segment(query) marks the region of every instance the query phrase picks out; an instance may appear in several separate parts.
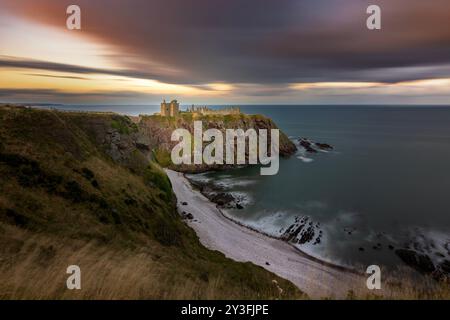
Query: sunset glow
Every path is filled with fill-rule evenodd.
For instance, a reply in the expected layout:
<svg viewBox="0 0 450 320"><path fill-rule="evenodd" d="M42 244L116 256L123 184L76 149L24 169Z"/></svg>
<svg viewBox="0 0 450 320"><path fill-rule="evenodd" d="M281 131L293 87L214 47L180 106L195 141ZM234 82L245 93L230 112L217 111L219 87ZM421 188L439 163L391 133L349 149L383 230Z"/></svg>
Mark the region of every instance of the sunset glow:
<svg viewBox="0 0 450 320"><path fill-rule="evenodd" d="M230 44L236 43L235 50L228 54L217 50L222 45L219 40L204 32L194 35L196 17L183 16L186 24L167 26L164 22L159 25L162 33L158 34L152 27L161 19L156 17L144 23L137 22L141 14L130 7L123 9L118 2L112 2L109 21L99 14L98 9L81 0L85 19L82 30L71 31L66 28L64 7L66 3L44 0L34 2L1 0L0 57L0 94L4 101L37 102L43 100L57 102L82 102L78 95L90 94L88 103L110 102L127 103L131 96L134 103L157 103L166 96L177 97L187 102L200 101L215 103L237 102L248 103L329 103L334 96L346 97L349 103L360 102L360 97L365 95L367 103L449 103L450 61L439 59L434 64L429 61L412 61L408 64L397 58L372 66L364 54L366 47L378 44L386 53L401 50L395 34L404 28L399 25L383 37L352 34L346 35L368 44L356 49L352 42L342 41L334 50L324 45L322 55L336 55L334 61L327 57L321 64L306 62L315 59L306 47L299 51L290 31L275 37L261 33L261 39L251 39L260 50L248 58L244 49L241 56L234 55L244 46L237 35L229 38ZM405 45L410 46L427 42L427 35L422 32L415 39L410 36L404 38ZM341 51L358 57L361 67L348 67L351 63L342 60ZM303 33L295 20L289 21L287 30L296 30L298 37L311 37ZM332 35L336 21L330 20L322 27ZM439 25L441 14L431 11L423 14L437 17L434 23ZM342 33L357 20L349 20L343 26ZM448 39L450 34L442 29L440 39ZM283 57L278 60L270 61L272 55ZM217 31L214 26L209 26L211 35ZM235 32L226 25L223 32ZM137 16L131 20L131 11ZM123 15L129 20L117 19ZM210 51L207 59L202 56ZM130 35L124 33L128 27ZM293 58L284 59L287 54Z"/></svg>

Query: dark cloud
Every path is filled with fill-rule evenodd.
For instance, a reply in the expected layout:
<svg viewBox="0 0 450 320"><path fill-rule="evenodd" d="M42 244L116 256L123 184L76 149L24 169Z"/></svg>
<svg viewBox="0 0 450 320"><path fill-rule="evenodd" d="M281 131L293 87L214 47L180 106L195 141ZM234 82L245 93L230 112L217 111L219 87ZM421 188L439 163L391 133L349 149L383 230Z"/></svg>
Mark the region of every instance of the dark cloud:
<svg viewBox="0 0 450 320"><path fill-rule="evenodd" d="M140 92L130 91L110 92L112 91L93 91L85 93L71 92L49 89L4 89L0 88L0 102L5 103L32 104L45 103L79 104L92 104L96 105L111 104L125 104L129 105L147 103L150 101L161 101L161 95L149 94Z"/></svg>
<svg viewBox="0 0 450 320"><path fill-rule="evenodd" d="M0 56L0 68L12 68L31 69L52 71L79 74L103 74L136 78L151 79L160 78L159 74L130 69L125 69L117 70L97 68L86 67L75 65L37 60L28 60L16 58L12 58L7 56Z"/></svg>
<svg viewBox="0 0 450 320"><path fill-rule="evenodd" d="M450 64L450 31L449 24L450 0L425 1L421 0L380 0L375 2L382 7L382 31L369 31L365 26L366 8L373 1L359 0L332 0L328 1L306 0L116 0L101 1L78 0L83 15L82 34L119 47L122 56L117 58L124 64L124 70L113 71L36 62L27 62L27 67L32 68L81 73L103 73L155 79L167 82L199 85L211 82L278 84L313 81L382 81L391 82L416 79L423 77L450 76L447 67L437 74L429 71ZM65 8L74 1L67 0L1 0L6 10L55 26L65 27ZM429 72L413 73L426 67Z"/></svg>
<svg viewBox="0 0 450 320"><path fill-rule="evenodd" d="M62 97L65 96L69 97L74 96L80 95L80 93L75 93L67 92L59 90L51 89L0 89L0 97L5 97L19 95L51 95L49 96L57 95ZM100 91L96 92L83 93L82 95L87 96L110 96L116 94L119 96L132 96L138 94L135 92L129 92L123 91L118 93L107 91Z"/></svg>
<svg viewBox="0 0 450 320"><path fill-rule="evenodd" d="M89 80L88 78L76 76L68 76L56 75L42 74L38 74L24 73L24 75L31 76L43 77L52 78L67 79L84 80Z"/></svg>

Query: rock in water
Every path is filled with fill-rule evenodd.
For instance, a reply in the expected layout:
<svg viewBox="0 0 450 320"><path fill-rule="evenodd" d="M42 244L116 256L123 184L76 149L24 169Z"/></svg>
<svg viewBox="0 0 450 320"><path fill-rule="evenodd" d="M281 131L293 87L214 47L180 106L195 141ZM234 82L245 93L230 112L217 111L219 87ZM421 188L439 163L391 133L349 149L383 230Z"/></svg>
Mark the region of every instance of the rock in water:
<svg viewBox="0 0 450 320"><path fill-rule="evenodd" d="M315 145L319 148L323 150L332 150L333 148L332 146L326 143L320 143L316 142Z"/></svg>
<svg viewBox="0 0 450 320"><path fill-rule="evenodd" d="M398 249L394 251L404 263L415 269L423 274L430 274L435 271L435 267L432 261L428 255L419 253L415 251L407 249Z"/></svg>
<svg viewBox="0 0 450 320"><path fill-rule="evenodd" d="M214 194L206 195L208 199L222 207L231 207L235 206L235 199L232 194L224 192L220 192Z"/></svg>
<svg viewBox="0 0 450 320"><path fill-rule="evenodd" d="M316 245L321 243L322 232L323 231L319 230L319 234L316 238L316 231L311 220L310 222L308 217L303 217L301 220L299 217L295 217L295 222L291 225L281 234L280 239L297 244L303 244L308 243L315 239L313 244Z"/></svg>
<svg viewBox="0 0 450 320"><path fill-rule="evenodd" d="M317 153L317 149L316 151L312 146L312 143L308 140L304 138L300 138L302 139L299 139L299 143L307 152L312 153Z"/></svg>
<svg viewBox="0 0 450 320"><path fill-rule="evenodd" d="M325 150L326 151L331 150L334 148L329 144L325 143L313 142L306 138L301 138L298 140L300 145L308 152L313 153L317 153L316 147L317 148L321 150Z"/></svg>

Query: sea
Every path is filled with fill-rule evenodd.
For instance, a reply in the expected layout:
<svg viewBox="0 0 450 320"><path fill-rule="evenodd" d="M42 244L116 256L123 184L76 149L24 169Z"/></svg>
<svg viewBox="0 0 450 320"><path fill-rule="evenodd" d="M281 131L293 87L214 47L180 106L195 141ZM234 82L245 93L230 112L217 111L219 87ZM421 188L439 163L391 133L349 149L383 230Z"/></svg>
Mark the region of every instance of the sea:
<svg viewBox="0 0 450 320"><path fill-rule="evenodd" d="M404 264L394 251L405 248L426 254L436 263L450 259L450 106L422 106L313 105L241 105L241 110L248 114L261 114L271 118L288 137L300 147L295 155L281 160L278 174L271 176L260 176L260 167L254 166L194 175L189 178L209 181L240 198L244 209L227 209L225 214L243 224L273 236L281 236L296 220L303 219L313 224L316 233L321 235L320 242L315 241L294 244L301 250L320 259L344 266L380 265L395 268ZM158 106L76 106L61 105L52 107L65 110L110 111L131 115L151 114L160 110ZM297 143L300 138L331 145L333 149L310 154ZM209 106L216 109L224 106Z"/></svg>

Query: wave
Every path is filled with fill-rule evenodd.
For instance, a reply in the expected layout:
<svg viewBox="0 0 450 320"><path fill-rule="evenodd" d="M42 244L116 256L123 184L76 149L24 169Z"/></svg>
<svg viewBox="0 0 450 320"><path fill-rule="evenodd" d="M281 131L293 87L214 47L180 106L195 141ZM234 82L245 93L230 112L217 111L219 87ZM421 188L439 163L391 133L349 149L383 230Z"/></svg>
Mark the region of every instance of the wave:
<svg viewBox="0 0 450 320"><path fill-rule="evenodd" d="M253 203L252 198L248 193L237 191L233 191L228 193L231 194L235 200L235 202L245 207Z"/></svg>
<svg viewBox="0 0 450 320"><path fill-rule="evenodd" d="M220 188L225 189L229 189L235 187L244 187L252 185L256 183L256 181L254 180L247 180L240 178L226 178L224 179L216 180L212 183Z"/></svg>
<svg viewBox="0 0 450 320"><path fill-rule="evenodd" d="M190 180L201 183L208 183L212 181L214 179L212 178L207 176L208 173L197 173L195 174L185 174L186 177Z"/></svg>
<svg viewBox="0 0 450 320"><path fill-rule="evenodd" d="M289 219L293 220L287 212L282 212L282 211L271 214L267 214L265 213L263 217L254 219L245 219L234 214L232 214L227 210L222 210L222 213L228 218L243 226L274 238L279 238L281 235L281 230L286 227L286 223Z"/></svg>
<svg viewBox="0 0 450 320"><path fill-rule="evenodd" d="M243 226L260 233L289 243L302 253L314 258L330 264L351 268L351 265L343 262L333 255L327 253L327 244L328 240L327 236L321 232L316 221L313 223L310 219L310 217L304 216L303 217L294 215L290 212L284 211L278 211L268 214L270 213L265 212L262 217L254 219L245 219L235 215L226 210L222 210L222 213L231 220ZM316 227L315 228L316 235L309 241L302 243L298 243L296 237L287 239L286 235L292 225L298 227L301 221L305 220L305 227L302 231L306 231L309 222ZM320 243L315 242L320 231ZM297 237L301 237L303 233L299 233Z"/></svg>
<svg viewBox="0 0 450 320"><path fill-rule="evenodd" d="M434 230L417 227L409 229L408 232L410 241L405 245L410 249L429 255L430 259L437 265L450 257L450 235L441 231Z"/></svg>
<svg viewBox="0 0 450 320"><path fill-rule="evenodd" d="M301 160L301 161L305 163L309 163L314 161L314 159L305 157L303 156L298 156L297 158Z"/></svg>

